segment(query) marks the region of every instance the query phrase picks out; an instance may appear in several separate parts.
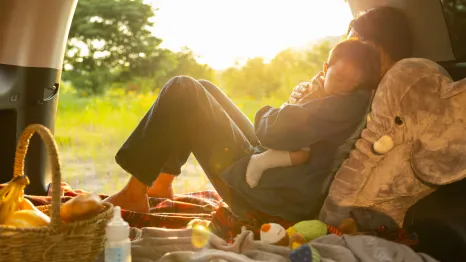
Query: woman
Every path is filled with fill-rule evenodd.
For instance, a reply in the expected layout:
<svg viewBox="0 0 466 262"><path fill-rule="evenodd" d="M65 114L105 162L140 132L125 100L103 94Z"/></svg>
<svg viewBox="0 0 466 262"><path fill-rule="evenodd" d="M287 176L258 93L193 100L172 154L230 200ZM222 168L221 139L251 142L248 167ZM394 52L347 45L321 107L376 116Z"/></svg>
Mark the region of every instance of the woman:
<svg viewBox="0 0 466 262"><path fill-rule="evenodd" d="M281 122L295 123L292 130L306 130L310 116L306 108L294 107L285 114L279 109L275 109L267 106L258 111L254 127L235 105L213 83L182 76L171 79L162 90L157 100L116 155L116 162L132 176L127 185L119 192L106 200L125 209L141 212L148 212L148 196L165 197L173 197L172 183L190 154L193 153L216 190L237 215L243 216L247 213L263 214L293 221L315 218L320 210L333 174L335 164L341 164L355 140L347 140L350 136L360 132L360 126L345 126L344 130L329 121L324 124L329 128L319 132L321 138L327 135L313 152L320 152L310 160L310 165L305 165L268 170L267 178L257 187L251 190L245 181L245 171L251 155L261 150L256 135L255 129L268 134L268 143L280 144L286 151L289 141L303 136L303 133L296 134L269 128ZM397 61L410 55L411 47L410 34L405 16L401 11L388 7L379 7L364 13L354 19L349 28L348 37L354 37L374 44L380 48L384 71ZM304 96L302 85L298 85L289 98L298 101ZM351 117L363 118L367 111L367 107L360 107Z"/></svg>

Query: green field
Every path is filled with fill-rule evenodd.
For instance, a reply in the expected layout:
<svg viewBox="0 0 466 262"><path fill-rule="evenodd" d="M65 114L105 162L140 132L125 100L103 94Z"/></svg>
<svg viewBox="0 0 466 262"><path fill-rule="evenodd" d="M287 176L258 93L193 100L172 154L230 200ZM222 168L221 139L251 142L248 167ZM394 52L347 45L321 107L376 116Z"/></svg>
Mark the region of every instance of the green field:
<svg viewBox="0 0 466 262"><path fill-rule="evenodd" d="M63 169L64 181L68 183L74 188L79 188L100 193L112 193L122 188L130 176L114 162L114 155L130 133L153 103L157 97L157 93L142 94L128 93L113 91L104 96L88 97L78 96L68 89L64 89L60 95L55 133L61 154L61 158ZM212 188L202 170L192 156L183 168L182 175L175 180L175 189L177 193L194 191ZM279 101L254 101L250 99L235 99L234 102L252 119L256 110L266 103L277 105Z"/></svg>

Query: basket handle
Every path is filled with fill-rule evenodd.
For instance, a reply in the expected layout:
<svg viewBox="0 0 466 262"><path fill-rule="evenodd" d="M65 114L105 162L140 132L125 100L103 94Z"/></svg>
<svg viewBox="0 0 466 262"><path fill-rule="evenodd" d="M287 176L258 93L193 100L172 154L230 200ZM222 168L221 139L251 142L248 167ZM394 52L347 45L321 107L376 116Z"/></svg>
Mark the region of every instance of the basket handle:
<svg viewBox="0 0 466 262"><path fill-rule="evenodd" d="M61 175L61 167L59 158L58 147L50 131L42 125L38 124L32 124L27 126L20 137L15 155L14 168L14 178L24 175L24 167L25 159L29 146L31 137L36 133L39 134L45 145L47 153L50 159L51 164L52 182L52 190L51 213L50 212L51 220L51 227L57 227L61 223L60 214L60 208L61 202L60 197Z"/></svg>

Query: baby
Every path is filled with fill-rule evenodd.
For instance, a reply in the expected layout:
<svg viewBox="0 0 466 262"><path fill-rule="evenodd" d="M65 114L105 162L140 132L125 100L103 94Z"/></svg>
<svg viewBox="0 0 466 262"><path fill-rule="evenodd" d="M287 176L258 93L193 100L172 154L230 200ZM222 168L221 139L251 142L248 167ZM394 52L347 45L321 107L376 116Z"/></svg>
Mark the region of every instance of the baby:
<svg viewBox="0 0 466 262"><path fill-rule="evenodd" d="M370 44L355 39L351 39L338 43L331 51L327 63L324 63L323 70L308 83L303 83L302 88L309 89L308 94L299 101L289 101L282 106L293 105L303 105L330 96L348 96L360 90L368 90L375 89L380 81L381 71L381 66L380 55L377 49ZM251 188L255 187L258 183L264 171L271 168L293 166L303 164L310 160L311 152L311 147L304 145L302 149L294 152L270 149L262 153L251 156L246 173L246 181Z"/></svg>

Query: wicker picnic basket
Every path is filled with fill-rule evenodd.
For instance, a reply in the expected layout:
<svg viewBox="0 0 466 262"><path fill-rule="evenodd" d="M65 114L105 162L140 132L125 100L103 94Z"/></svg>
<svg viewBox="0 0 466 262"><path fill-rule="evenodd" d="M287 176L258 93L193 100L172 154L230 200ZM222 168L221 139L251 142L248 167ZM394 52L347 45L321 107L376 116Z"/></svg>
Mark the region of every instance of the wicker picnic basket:
<svg viewBox="0 0 466 262"><path fill-rule="evenodd" d="M90 219L67 223L63 222L60 217L60 207L61 203L60 196L61 174L59 156L56 144L50 131L42 125L33 124L27 127L22 134L19 141L15 157L14 168L14 177L20 176L24 174L24 161L29 145L30 139L34 133L38 133L44 142L51 162L52 184L52 198L51 205L41 207L40 209L51 216L51 221L50 226L22 228L10 226L4 226L0 225L0 261L17 262L43 262L47 261L66 262L86 261L93 262L99 254L104 249L105 239L105 228L107 223L111 218L113 214L113 205L105 203L100 213Z"/></svg>

